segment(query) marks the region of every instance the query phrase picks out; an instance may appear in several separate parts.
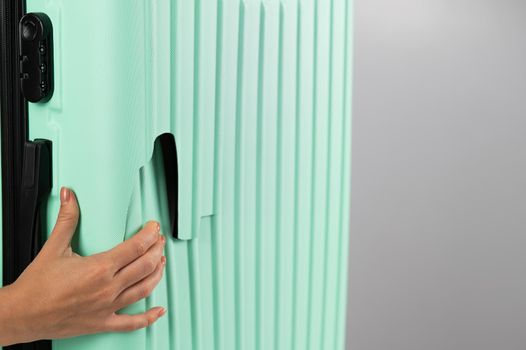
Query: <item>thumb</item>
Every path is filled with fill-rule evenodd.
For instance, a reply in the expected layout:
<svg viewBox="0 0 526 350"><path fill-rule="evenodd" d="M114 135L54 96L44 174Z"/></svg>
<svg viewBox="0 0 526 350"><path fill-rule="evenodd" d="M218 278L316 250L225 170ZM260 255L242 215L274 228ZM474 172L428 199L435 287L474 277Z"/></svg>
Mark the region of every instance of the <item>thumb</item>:
<svg viewBox="0 0 526 350"><path fill-rule="evenodd" d="M74 192L67 188L62 187L60 193L60 200L61 204L56 223L49 239L43 248L52 251L60 255L64 253L66 249L70 246L72 238L75 232L79 216L79 207Z"/></svg>

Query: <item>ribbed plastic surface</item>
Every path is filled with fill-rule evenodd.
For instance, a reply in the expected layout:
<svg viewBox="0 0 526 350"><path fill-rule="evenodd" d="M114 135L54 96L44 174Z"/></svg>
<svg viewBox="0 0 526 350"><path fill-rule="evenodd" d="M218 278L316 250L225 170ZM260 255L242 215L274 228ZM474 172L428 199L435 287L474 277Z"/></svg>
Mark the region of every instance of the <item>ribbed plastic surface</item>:
<svg viewBox="0 0 526 350"><path fill-rule="evenodd" d="M58 193L61 185L71 186L79 197L82 216L78 248L81 254L92 254L112 247L149 219L158 219L166 229L168 219L159 151L153 152L155 138L166 131L175 134L179 161L179 228L185 241L169 240L166 250L168 261L165 277L153 295L146 301L133 306L132 311L155 305L168 305L168 314L150 329L126 334L105 334L53 342L56 350L144 349L344 349L344 335L350 186L351 110L351 55L352 3L346 0L219 0L110 0L73 1L67 0L28 0L28 11L48 13L54 24L56 79L55 95L48 104L30 106L30 136L53 140L54 186L49 205L49 225L53 225L58 208Z"/></svg>

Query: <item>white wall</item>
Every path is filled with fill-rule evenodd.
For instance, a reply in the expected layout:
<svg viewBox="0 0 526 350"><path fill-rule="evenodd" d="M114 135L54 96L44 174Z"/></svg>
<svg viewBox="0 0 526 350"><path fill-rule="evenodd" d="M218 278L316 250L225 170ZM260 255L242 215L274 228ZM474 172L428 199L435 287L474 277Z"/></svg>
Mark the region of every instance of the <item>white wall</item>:
<svg viewBox="0 0 526 350"><path fill-rule="evenodd" d="M353 181L348 340L350 350L497 350L526 349L526 0L355 0L355 46L353 150Z"/></svg>

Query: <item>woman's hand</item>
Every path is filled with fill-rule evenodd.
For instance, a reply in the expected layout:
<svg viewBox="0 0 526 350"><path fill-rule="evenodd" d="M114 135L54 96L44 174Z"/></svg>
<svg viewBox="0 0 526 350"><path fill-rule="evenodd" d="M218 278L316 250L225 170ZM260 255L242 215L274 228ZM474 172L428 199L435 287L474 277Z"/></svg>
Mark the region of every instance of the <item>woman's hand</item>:
<svg viewBox="0 0 526 350"><path fill-rule="evenodd" d="M0 345L6 345L37 340L62 338L101 332L111 332L130 331L149 326L167 311L161 307L155 307L139 315L118 314L117 311L148 296L161 279L166 260L163 254L165 239L159 232L159 223L149 222L132 238L106 252L86 257L81 257L72 251L71 242L78 222L79 210L75 195L71 190L62 188L60 196L61 206L55 227L50 237L36 258L13 284L0 290Z"/></svg>

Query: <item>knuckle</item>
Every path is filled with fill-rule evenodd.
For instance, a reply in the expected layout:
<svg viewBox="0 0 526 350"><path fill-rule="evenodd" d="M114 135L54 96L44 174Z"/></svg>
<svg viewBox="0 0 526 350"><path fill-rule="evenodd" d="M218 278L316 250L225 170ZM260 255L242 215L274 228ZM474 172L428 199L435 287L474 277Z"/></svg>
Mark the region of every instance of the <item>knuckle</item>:
<svg viewBox="0 0 526 350"><path fill-rule="evenodd" d="M103 278L110 276L110 264L104 259L99 262L98 271L101 277L105 277Z"/></svg>
<svg viewBox="0 0 526 350"><path fill-rule="evenodd" d="M74 216L67 212L60 212L57 218L57 223L62 224L64 224L69 223L75 219Z"/></svg>
<svg viewBox="0 0 526 350"><path fill-rule="evenodd" d="M156 278L156 284L158 284L162 278L163 276L163 269L160 269L160 270L157 275Z"/></svg>
<svg viewBox="0 0 526 350"><path fill-rule="evenodd" d="M137 291L139 299L143 299L148 297L151 293L152 289L149 286L146 285L139 287L138 292Z"/></svg>
<svg viewBox="0 0 526 350"><path fill-rule="evenodd" d="M128 331L132 331L144 328L148 326L148 321L144 318L139 318L131 322L127 325L127 329Z"/></svg>
<svg viewBox="0 0 526 350"><path fill-rule="evenodd" d="M101 289L100 293L98 297L98 301L102 303L103 305L107 305L108 303L112 303L115 297L115 291L113 287L114 286L108 286L108 287Z"/></svg>
<svg viewBox="0 0 526 350"><path fill-rule="evenodd" d="M154 260L152 259L147 259L143 264L143 272L146 274L148 274L155 270L156 266L156 264Z"/></svg>
<svg viewBox="0 0 526 350"><path fill-rule="evenodd" d="M155 273L155 274L152 280L152 289L156 287L162 278L163 275L162 270L163 269L158 269Z"/></svg>
<svg viewBox="0 0 526 350"><path fill-rule="evenodd" d="M135 251L138 256L141 256L145 254L148 249L148 247L145 241L143 240L138 240L136 244L135 245Z"/></svg>
<svg viewBox="0 0 526 350"><path fill-rule="evenodd" d="M97 259L92 271L93 274L95 279L100 281L107 282L111 280L112 278L112 266L110 262L109 262L105 259Z"/></svg>
<svg viewBox="0 0 526 350"><path fill-rule="evenodd" d="M99 326L99 328L95 331L100 332L111 332L118 331L119 329L118 325L117 325L113 322L111 322L110 318L106 318Z"/></svg>
<svg viewBox="0 0 526 350"><path fill-rule="evenodd" d="M110 322L106 321L95 329L93 330L98 333L101 332L113 332L117 331L117 327L111 324Z"/></svg>
<svg viewBox="0 0 526 350"><path fill-rule="evenodd" d="M105 270L107 274L111 274L115 272L116 264L114 260L111 255L107 252L97 254L97 258L100 264L104 265L104 270Z"/></svg>
<svg viewBox="0 0 526 350"><path fill-rule="evenodd" d="M121 330L125 332L128 332L133 331L139 329L137 322L130 322L122 326Z"/></svg>
<svg viewBox="0 0 526 350"><path fill-rule="evenodd" d="M56 218L60 221L66 221L75 220L77 217L77 211L72 208L63 208L59 211L58 218Z"/></svg>
<svg viewBox="0 0 526 350"><path fill-rule="evenodd" d="M138 322L138 328L143 328L148 327L150 323L148 318L146 318L148 317L144 318L139 321Z"/></svg>

